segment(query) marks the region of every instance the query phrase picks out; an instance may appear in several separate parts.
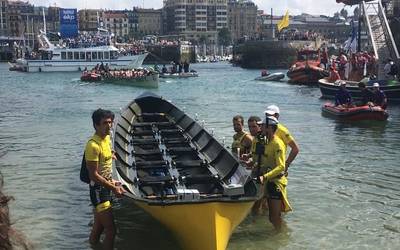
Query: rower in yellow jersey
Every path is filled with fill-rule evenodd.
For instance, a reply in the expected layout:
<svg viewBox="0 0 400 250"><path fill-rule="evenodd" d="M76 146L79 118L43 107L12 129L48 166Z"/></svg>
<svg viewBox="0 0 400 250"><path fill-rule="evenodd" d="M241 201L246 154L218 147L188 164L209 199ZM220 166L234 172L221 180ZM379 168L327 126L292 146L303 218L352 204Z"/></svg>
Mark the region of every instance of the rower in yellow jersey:
<svg viewBox="0 0 400 250"><path fill-rule="evenodd" d="M279 122L274 116L266 116L262 123L262 134L265 138L267 143L257 143L253 157L255 169L253 171L265 188L265 194L267 198L269 211L269 221L274 225L275 229L280 230L282 225L282 220L281 216L282 212L290 212L292 209L288 201L286 187L288 182L284 173L285 169L285 159L286 157L285 146L283 142L276 134L277 129Z"/></svg>
<svg viewBox="0 0 400 250"><path fill-rule="evenodd" d="M231 149L233 154L238 156L239 159L242 154L246 154L250 152L251 147L252 143L252 139L251 135L244 131L244 119L241 115L237 115L235 116L234 116L232 121L234 130L236 132L233 136L233 141Z"/></svg>
<svg viewBox="0 0 400 250"><path fill-rule="evenodd" d="M299 147L294 138L291 134L289 130L281 123L280 122L277 126L277 128L276 135L282 140L285 146L285 151L287 151L287 145L291 148L288 156L286 160L286 164L285 171L287 173L288 168L296 157L299 152ZM277 120L279 119L280 111L278 106L274 105L270 105L264 113L268 116L272 116L276 118Z"/></svg>

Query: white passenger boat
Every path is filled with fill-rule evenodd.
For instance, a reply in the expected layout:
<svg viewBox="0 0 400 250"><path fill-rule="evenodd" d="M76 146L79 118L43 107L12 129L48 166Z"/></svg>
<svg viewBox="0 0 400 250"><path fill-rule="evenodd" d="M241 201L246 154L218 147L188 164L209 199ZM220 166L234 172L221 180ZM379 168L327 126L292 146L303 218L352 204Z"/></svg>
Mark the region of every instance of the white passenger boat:
<svg viewBox="0 0 400 250"><path fill-rule="evenodd" d="M57 47L52 44L44 34L40 34L39 39L44 45L40 50L40 59L19 59L13 64L12 68L27 72L57 72L78 71L82 71L86 68L90 69L101 63L108 64L110 68L114 68L118 69L123 68L137 68L141 66L148 53L146 53L135 55L122 55L116 47L110 45L89 47L75 48Z"/></svg>

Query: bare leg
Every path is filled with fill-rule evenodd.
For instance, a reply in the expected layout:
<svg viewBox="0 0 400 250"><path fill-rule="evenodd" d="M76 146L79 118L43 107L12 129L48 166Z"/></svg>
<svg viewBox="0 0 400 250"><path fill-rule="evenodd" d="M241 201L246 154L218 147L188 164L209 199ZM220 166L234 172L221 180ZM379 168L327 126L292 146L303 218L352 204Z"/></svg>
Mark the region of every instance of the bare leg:
<svg viewBox="0 0 400 250"><path fill-rule="evenodd" d="M274 226L276 230L280 231L282 226L281 211L282 201L277 199L268 199L269 213L269 220Z"/></svg>
<svg viewBox="0 0 400 250"><path fill-rule="evenodd" d="M98 213L99 218L101 223L104 228L105 236L103 243L103 248L106 250L112 250L113 248L116 231L112 210L113 209L106 209L108 210Z"/></svg>
<svg viewBox="0 0 400 250"><path fill-rule="evenodd" d="M104 228L100 220L98 213L94 210L94 220L92 230L89 239L90 244L95 245L99 243L100 237L104 229Z"/></svg>

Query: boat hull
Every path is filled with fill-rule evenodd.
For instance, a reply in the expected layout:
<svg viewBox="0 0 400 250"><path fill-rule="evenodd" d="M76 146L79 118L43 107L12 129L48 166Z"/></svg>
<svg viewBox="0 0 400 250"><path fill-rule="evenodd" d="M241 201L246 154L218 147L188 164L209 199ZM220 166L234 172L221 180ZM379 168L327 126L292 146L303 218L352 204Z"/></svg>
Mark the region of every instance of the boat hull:
<svg viewBox="0 0 400 250"><path fill-rule="evenodd" d="M320 79L318 84L322 95L322 97L326 98L331 99L335 98L335 96L340 87L340 82L332 83L329 82L325 79ZM400 83L396 83L388 85L384 85L384 83L381 83L380 89L383 90L387 98L388 102L400 102ZM362 97L361 91L358 87L358 82L346 81L346 88L354 99L361 99ZM368 87L372 87L372 82L368 83Z"/></svg>
<svg viewBox="0 0 400 250"><path fill-rule="evenodd" d="M110 68L116 69L127 68L136 68L141 67L144 60L147 57L148 53L144 53L144 54L128 56L122 56L115 60L93 60L89 61L81 60L83 61L75 60L26 60L26 64L25 66L27 72L70 72L83 71L85 68L90 69L94 68L98 64L108 64Z"/></svg>
<svg viewBox="0 0 400 250"><path fill-rule="evenodd" d="M160 74L160 78L183 78L198 77L198 74L196 73L176 73L174 74Z"/></svg>
<svg viewBox="0 0 400 250"><path fill-rule="evenodd" d="M191 249L224 250L233 231L249 212L253 203L260 197L261 187L233 155L198 123L169 101L150 93L145 93L134 100L125 108L121 110L121 115L117 118L113 132L113 141L116 159L115 164L116 176L126 191L125 196L131 199L147 212L166 226L173 232L184 249Z"/></svg>
<svg viewBox="0 0 400 250"><path fill-rule="evenodd" d="M234 230L249 212L254 202L213 202L196 204L187 204L160 206L156 206L150 205L144 202L136 202L136 204L146 211L172 231L183 249L188 250L222 250L226 249L231 235Z"/></svg>
<svg viewBox="0 0 400 250"><path fill-rule="evenodd" d="M129 79L121 79L109 78L103 79L104 83L109 83L125 85L148 88L158 88L159 84L159 75L157 74L154 74L146 76Z"/></svg>
<svg viewBox="0 0 400 250"><path fill-rule="evenodd" d="M152 88L158 88L159 84L159 75L157 74L153 74L145 76L132 78L115 78L113 77L109 78L105 78L105 77L98 74L85 74L81 76L81 81L90 82L99 82L110 83L114 84L127 85L139 87Z"/></svg>
<svg viewBox="0 0 400 250"><path fill-rule="evenodd" d="M318 80L322 78L326 77L330 74L325 70L323 70L323 69L316 66L312 66L308 67L302 67L291 69L287 72L287 75L290 80L288 82L292 83L303 84L318 84Z"/></svg>
<svg viewBox="0 0 400 250"><path fill-rule="evenodd" d="M383 109L379 107L371 107L367 105L351 108L340 108L331 103L327 103L322 106L322 112L326 115L334 117L340 120L353 121L363 121L367 120L384 121L388 119L388 113Z"/></svg>
<svg viewBox="0 0 400 250"><path fill-rule="evenodd" d="M279 81L285 77L285 74L283 73L273 73L266 76L263 76L255 78L255 80L260 81Z"/></svg>

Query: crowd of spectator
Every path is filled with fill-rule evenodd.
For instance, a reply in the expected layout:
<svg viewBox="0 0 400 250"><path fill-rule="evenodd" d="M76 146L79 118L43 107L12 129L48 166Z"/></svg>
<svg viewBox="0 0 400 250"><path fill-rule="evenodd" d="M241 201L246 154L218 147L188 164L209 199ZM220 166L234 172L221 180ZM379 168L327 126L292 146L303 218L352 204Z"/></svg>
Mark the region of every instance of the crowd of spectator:
<svg viewBox="0 0 400 250"><path fill-rule="evenodd" d="M281 33L278 38L280 40L302 40L306 41L310 40L314 40L319 37L320 37L320 34L311 30L307 31L300 31L295 29L291 29Z"/></svg>

